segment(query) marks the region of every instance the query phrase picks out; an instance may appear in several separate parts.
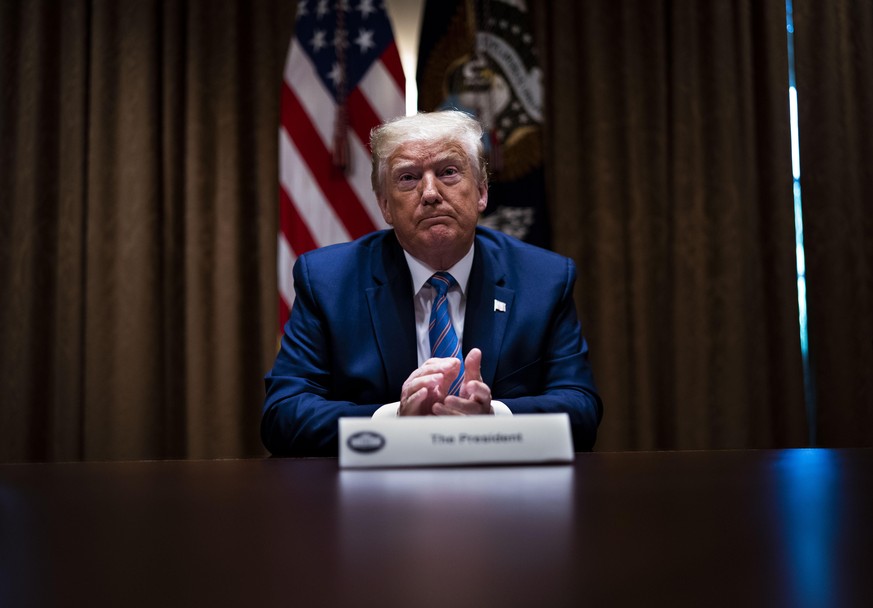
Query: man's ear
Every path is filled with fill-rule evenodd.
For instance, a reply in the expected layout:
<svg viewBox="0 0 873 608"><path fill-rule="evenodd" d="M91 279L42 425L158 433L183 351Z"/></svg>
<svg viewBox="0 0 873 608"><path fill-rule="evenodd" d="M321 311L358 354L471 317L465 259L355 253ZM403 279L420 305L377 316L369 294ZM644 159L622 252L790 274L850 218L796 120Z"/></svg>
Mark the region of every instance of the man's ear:
<svg viewBox="0 0 873 608"><path fill-rule="evenodd" d="M477 209L480 214L484 212L487 207L488 195L488 185L487 181L482 181L478 187L480 198L477 204Z"/></svg>
<svg viewBox="0 0 873 608"><path fill-rule="evenodd" d="M393 217L390 210L387 197L377 194L377 199L380 210L382 214L383 218L388 225L393 225Z"/></svg>

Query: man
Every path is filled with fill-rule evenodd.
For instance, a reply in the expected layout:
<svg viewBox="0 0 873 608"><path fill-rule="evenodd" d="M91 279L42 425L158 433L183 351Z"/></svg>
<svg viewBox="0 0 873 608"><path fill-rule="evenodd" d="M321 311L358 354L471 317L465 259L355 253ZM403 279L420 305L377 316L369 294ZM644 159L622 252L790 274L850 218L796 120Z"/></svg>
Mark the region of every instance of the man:
<svg viewBox="0 0 873 608"><path fill-rule="evenodd" d="M371 134L372 182L383 217L393 229L373 233L353 242L321 248L300 256L293 269L296 297L274 367L266 376L266 395L261 428L263 444L275 455L337 455L338 419L344 416L403 415L509 415L513 413L568 412L576 451L592 449L603 409L595 388L573 300L575 266L571 260L477 225L478 215L486 209L488 189L480 123L462 112L446 111L399 118L377 127Z"/></svg>

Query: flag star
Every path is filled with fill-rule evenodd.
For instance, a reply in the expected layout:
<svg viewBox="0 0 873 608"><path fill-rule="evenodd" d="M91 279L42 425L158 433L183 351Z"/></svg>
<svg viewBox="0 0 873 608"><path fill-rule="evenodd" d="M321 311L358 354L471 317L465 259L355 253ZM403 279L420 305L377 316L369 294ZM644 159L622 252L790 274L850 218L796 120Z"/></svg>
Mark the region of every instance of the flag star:
<svg viewBox="0 0 873 608"><path fill-rule="evenodd" d="M312 40L311 39L310 44L314 52L318 52L326 46L326 32L323 30L315 30Z"/></svg>
<svg viewBox="0 0 873 608"><path fill-rule="evenodd" d="M375 12L375 9L373 5L373 0L361 0L356 10L357 10L361 13L362 19L366 19L371 13Z"/></svg>
<svg viewBox="0 0 873 608"><path fill-rule="evenodd" d="M373 40L374 32L373 30L360 29L357 37L354 42L360 47L360 52L363 54L368 50L375 47L375 44Z"/></svg>
<svg viewBox="0 0 873 608"><path fill-rule="evenodd" d="M308 15L307 0L300 0L297 7L296 18L299 19Z"/></svg>
<svg viewBox="0 0 873 608"><path fill-rule="evenodd" d="M339 64L335 62L332 67L331 71L328 73L328 77L334 84L334 86L337 86L341 80L341 72Z"/></svg>
<svg viewBox="0 0 873 608"><path fill-rule="evenodd" d="M328 13L329 9L328 4L329 0L319 0L317 7L317 15L318 19L322 18Z"/></svg>

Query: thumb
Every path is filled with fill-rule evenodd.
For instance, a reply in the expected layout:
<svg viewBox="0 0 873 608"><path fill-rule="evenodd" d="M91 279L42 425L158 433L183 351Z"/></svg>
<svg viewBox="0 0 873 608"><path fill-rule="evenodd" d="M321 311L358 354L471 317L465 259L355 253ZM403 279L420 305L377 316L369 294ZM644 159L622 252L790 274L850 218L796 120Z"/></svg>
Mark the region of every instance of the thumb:
<svg viewBox="0 0 873 608"><path fill-rule="evenodd" d="M464 372L464 381L482 381L481 370L481 366L482 354L481 350L477 348L473 348L468 353L464 361L465 367Z"/></svg>

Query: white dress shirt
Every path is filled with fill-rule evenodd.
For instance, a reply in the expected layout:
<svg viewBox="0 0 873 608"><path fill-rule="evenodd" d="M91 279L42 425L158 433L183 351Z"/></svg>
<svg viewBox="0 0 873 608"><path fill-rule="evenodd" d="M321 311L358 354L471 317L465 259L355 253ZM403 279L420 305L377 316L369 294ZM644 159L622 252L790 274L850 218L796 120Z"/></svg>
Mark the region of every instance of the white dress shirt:
<svg viewBox="0 0 873 608"><path fill-rule="evenodd" d="M412 279L417 342L418 365L420 366L432 356L428 329L432 307L436 296L436 289L426 283L437 271L404 251ZM447 297L452 323L460 343L463 343L463 337L467 287L473 260L473 246L467 254L457 263L446 271L453 276L457 283L448 290Z"/></svg>
<svg viewBox="0 0 873 608"><path fill-rule="evenodd" d="M436 271L404 250L404 254L412 277L413 295L415 318L418 365L420 366L431 357L431 350L428 329L431 311L437 290L426 282ZM474 255L474 246L472 246L466 255L454 265L445 271L454 277L457 283L448 290L447 297L452 323L460 343L463 343L463 337L467 291ZM372 417L396 416L399 405L399 401L381 406ZM509 408L500 401L492 400L492 407L495 415L511 415Z"/></svg>

